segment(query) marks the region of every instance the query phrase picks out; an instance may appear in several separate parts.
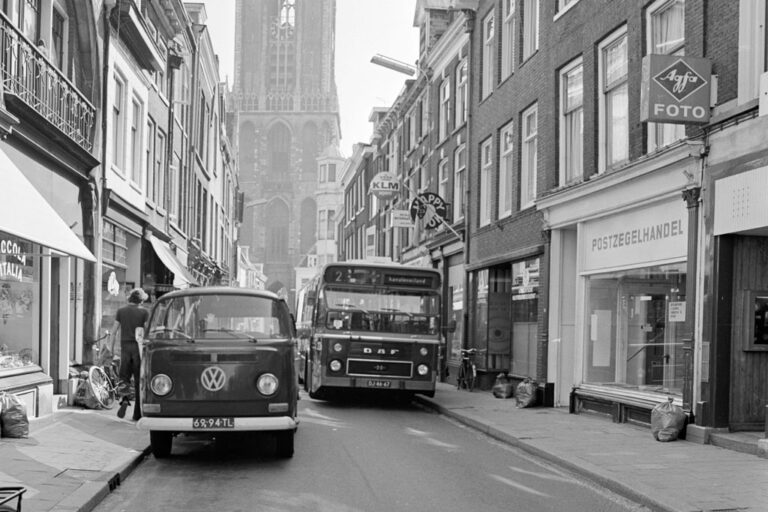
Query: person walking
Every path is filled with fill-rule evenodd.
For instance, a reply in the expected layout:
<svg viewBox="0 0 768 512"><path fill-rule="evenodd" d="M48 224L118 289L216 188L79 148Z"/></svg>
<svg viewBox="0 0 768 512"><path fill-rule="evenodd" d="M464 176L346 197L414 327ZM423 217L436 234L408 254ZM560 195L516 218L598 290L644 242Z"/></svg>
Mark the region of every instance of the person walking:
<svg viewBox="0 0 768 512"><path fill-rule="evenodd" d="M145 291L139 287L130 292L127 305L119 308L116 314L113 330L113 337L119 334L121 351L118 393L122 396L117 413L118 418L123 418L130 403L130 383L132 377L134 381L134 397L133 420L137 421L141 418L140 399L140 353L144 335L145 326L149 316L149 311L140 306L148 297Z"/></svg>

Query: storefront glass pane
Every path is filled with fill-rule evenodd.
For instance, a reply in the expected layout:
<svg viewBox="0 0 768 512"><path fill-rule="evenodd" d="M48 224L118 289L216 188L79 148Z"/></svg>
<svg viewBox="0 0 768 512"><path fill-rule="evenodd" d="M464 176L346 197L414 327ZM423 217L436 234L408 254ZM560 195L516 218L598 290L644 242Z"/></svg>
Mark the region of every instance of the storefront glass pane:
<svg viewBox="0 0 768 512"><path fill-rule="evenodd" d="M585 359L585 383L619 386L641 390L678 394L682 392L684 366L682 344L685 320L685 263L681 263L589 276L587 282L587 305Z"/></svg>
<svg viewBox="0 0 768 512"><path fill-rule="evenodd" d="M472 327L467 344L471 349L473 347L487 352L488 330L488 269L484 269L473 273L473 299L474 306L471 310L472 320ZM476 357L476 361L480 367L485 367L485 354L481 354Z"/></svg>
<svg viewBox="0 0 768 512"><path fill-rule="evenodd" d="M511 371L513 375L536 377L538 325L539 257L524 261L512 264L511 314L512 320L512 367Z"/></svg>
<svg viewBox="0 0 768 512"><path fill-rule="evenodd" d="M40 312L40 255L39 246L10 235L0 232L0 374L36 367L40 364L40 338L39 334Z"/></svg>

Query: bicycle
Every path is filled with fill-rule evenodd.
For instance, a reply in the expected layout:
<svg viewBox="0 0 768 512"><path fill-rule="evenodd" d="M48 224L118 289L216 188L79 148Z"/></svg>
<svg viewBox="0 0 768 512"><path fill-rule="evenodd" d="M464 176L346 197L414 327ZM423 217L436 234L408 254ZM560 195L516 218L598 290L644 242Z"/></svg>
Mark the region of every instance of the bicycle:
<svg viewBox="0 0 768 512"><path fill-rule="evenodd" d="M477 376L477 369L474 357L477 352L476 348L465 349L461 348L461 357L457 379L457 389L461 390L464 386L470 393L474 388Z"/></svg>

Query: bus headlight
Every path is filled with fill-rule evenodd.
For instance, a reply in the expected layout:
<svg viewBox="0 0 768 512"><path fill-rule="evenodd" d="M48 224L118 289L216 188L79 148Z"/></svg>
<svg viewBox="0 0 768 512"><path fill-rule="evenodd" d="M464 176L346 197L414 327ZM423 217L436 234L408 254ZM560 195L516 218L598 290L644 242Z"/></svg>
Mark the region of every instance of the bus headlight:
<svg viewBox="0 0 768 512"><path fill-rule="evenodd" d="M421 364L417 366L417 371L420 376L424 376L428 374L429 372L429 367L425 364Z"/></svg>
<svg viewBox="0 0 768 512"><path fill-rule="evenodd" d="M426 347L422 347L421 346L420 351L421 356L427 356L428 354L428 348Z"/></svg>
<svg viewBox="0 0 768 512"><path fill-rule="evenodd" d="M270 373L265 373L258 378L257 383L257 388L260 393L266 396L271 396L277 391L278 387L278 380L276 376Z"/></svg>
<svg viewBox="0 0 768 512"><path fill-rule="evenodd" d="M332 347L334 352L341 352L343 349L343 347L342 343L338 342L335 342Z"/></svg>
<svg viewBox="0 0 768 512"><path fill-rule="evenodd" d="M331 371L336 372L340 371L342 367L342 364L340 360L335 359L330 362L329 367Z"/></svg>
<svg viewBox="0 0 768 512"><path fill-rule="evenodd" d="M158 396L164 396L170 393L172 389L172 382L169 376L164 374L157 374L151 379L150 387L153 393Z"/></svg>

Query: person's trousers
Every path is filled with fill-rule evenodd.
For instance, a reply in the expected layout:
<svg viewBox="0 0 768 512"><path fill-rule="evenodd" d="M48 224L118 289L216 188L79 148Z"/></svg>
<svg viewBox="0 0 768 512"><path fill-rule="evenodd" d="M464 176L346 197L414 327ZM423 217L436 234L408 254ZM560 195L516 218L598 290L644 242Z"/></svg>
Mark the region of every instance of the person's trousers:
<svg viewBox="0 0 768 512"><path fill-rule="evenodd" d="M141 416L140 401L140 359L139 346L136 341L121 341L121 355L119 377L120 382L118 391L121 396L121 400L127 400L130 394L129 389L131 378L133 378L134 384L134 393L135 399L133 413L133 418L138 420Z"/></svg>

